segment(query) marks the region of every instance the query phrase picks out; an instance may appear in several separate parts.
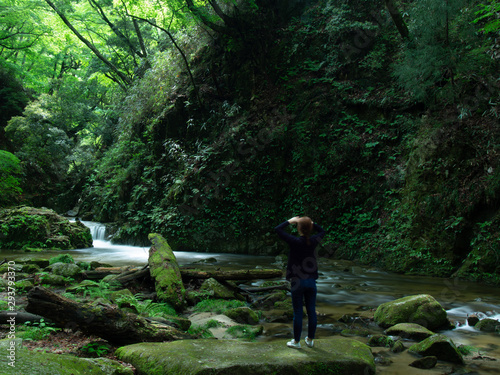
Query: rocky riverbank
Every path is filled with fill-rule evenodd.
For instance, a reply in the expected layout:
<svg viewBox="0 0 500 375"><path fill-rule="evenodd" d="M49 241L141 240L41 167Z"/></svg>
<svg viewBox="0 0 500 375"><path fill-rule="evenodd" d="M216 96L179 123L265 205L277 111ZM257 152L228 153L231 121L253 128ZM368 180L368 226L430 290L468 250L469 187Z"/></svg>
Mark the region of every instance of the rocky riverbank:
<svg viewBox="0 0 500 375"><path fill-rule="evenodd" d="M236 369L238 373L324 373L330 369L340 374L369 374L382 373L391 366L389 358L404 358L412 368L441 368L465 369L478 364L478 358L472 360L473 354L440 333L451 325L442 306L430 295L415 295L382 304L375 309L321 323L331 325L331 334L318 336L314 347L297 350L286 348L285 339L272 339L264 328L267 322L291 326L292 310L286 283L274 278L251 290L238 280L223 280L221 276L227 270L212 264L199 264L196 269L179 267L165 239L153 234L149 268L119 268L97 263L75 263L67 253L51 259L19 259L1 266L0 273L4 275L2 299L8 300L9 272L15 273L16 311L25 314L36 313L28 326L19 321L15 329L15 361L20 367L12 369L5 355L0 360L7 374L18 374L23 366L46 369L36 364L42 363L55 374L129 374L222 373ZM90 332L92 327L102 327L101 314L107 314L107 325L113 319L133 320L142 326L176 333L180 337L145 343L139 337L135 343L120 341L124 334L114 336L103 329ZM11 346L11 326L6 318L1 324L2 350L8 351ZM82 314L68 318L63 307L78 306ZM43 303L53 303L50 308L38 310L40 295L49 296ZM36 352L36 342L45 347L46 353ZM56 292L59 297L52 299L49 292L41 294L44 290ZM10 305L2 305L7 319ZM88 359L92 356L107 358L103 360ZM227 274L242 275L233 270ZM171 280L161 284L157 280ZM52 342L59 346L47 347ZM495 323L486 326L495 329ZM258 270L259 277L266 274Z"/></svg>
<svg viewBox="0 0 500 375"><path fill-rule="evenodd" d="M66 218L49 209L22 206L13 208L4 208L0 209L0 249L18 249L21 251L39 251L42 249L54 249L65 250L92 247L92 237L89 229L79 221L71 222Z"/></svg>

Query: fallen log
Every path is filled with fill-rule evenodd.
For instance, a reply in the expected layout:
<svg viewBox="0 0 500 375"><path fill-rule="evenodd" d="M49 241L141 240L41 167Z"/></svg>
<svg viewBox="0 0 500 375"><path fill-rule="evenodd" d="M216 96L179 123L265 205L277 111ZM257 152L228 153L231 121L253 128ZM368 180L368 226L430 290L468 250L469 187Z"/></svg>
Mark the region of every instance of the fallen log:
<svg viewBox="0 0 500 375"><path fill-rule="evenodd" d="M190 267L180 267L180 274L183 279L206 279L213 278L219 280L247 280L268 279L279 278L283 277L283 272L278 269L262 269L240 270L222 270L218 269L208 270L195 269ZM119 267L111 268L99 268L93 271L86 271L87 279L101 279L108 275L113 274L118 275L114 280L119 282L124 285L137 280L150 278L150 267L147 265L140 269L134 269L123 272Z"/></svg>
<svg viewBox="0 0 500 375"><path fill-rule="evenodd" d="M99 267L93 270L85 271L85 278L93 280L103 279L105 277L109 275L120 275L126 273L134 272L137 271L137 268L123 267Z"/></svg>
<svg viewBox="0 0 500 375"><path fill-rule="evenodd" d="M188 279L206 279L213 278L217 280L247 280L266 279L279 278L283 277L283 271L278 269L261 269L239 270L204 270L185 268L180 267L180 272L182 277Z"/></svg>
<svg viewBox="0 0 500 375"><path fill-rule="evenodd" d="M44 317L42 316L33 314L21 311L9 311L5 310L0 312L0 324L11 324L11 322L18 324L23 324L27 322L39 322Z"/></svg>
<svg viewBox="0 0 500 375"><path fill-rule="evenodd" d="M131 270L123 273L116 277L114 280L119 282L124 285L125 285L131 282L139 279L150 278L150 271L148 266L147 265L142 268L137 270L138 269Z"/></svg>
<svg viewBox="0 0 500 375"><path fill-rule="evenodd" d="M79 303L64 297L46 288L40 287L35 287L28 293L28 304L25 311L43 316L49 319L60 327L80 330L85 334L98 336L118 346L142 342L153 342L170 341L194 337L167 325L149 322L144 318L130 313L126 313L118 308L106 305L95 305Z"/></svg>

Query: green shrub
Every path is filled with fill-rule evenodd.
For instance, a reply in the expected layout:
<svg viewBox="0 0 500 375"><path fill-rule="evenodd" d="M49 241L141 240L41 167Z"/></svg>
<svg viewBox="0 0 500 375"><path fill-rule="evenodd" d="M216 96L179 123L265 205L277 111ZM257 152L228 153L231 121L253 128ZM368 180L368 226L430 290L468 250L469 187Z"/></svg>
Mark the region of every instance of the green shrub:
<svg viewBox="0 0 500 375"><path fill-rule="evenodd" d="M227 331L227 333L237 338L238 338L246 340L253 341L255 340L257 336L261 334L263 330L262 326L254 327L255 326L243 325L234 325L236 326L229 327Z"/></svg>
<svg viewBox="0 0 500 375"><path fill-rule="evenodd" d="M474 346L466 345L459 345L457 348L460 353L465 356L469 355L474 352L475 352L479 351Z"/></svg>
<svg viewBox="0 0 500 375"><path fill-rule="evenodd" d="M53 257L49 260L49 264L51 265L57 263L74 263L74 261L73 257L69 254L63 254Z"/></svg>
<svg viewBox="0 0 500 375"><path fill-rule="evenodd" d="M85 355L89 357L101 357L109 353L110 351L110 347L108 344L100 342L94 342L85 345L80 348L80 351Z"/></svg>
<svg viewBox="0 0 500 375"><path fill-rule="evenodd" d="M43 318L38 322L29 322L24 323L23 331L20 336L26 340L32 340L36 341L45 339L53 333L58 331L59 329L54 327L52 323L46 323Z"/></svg>
<svg viewBox="0 0 500 375"><path fill-rule="evenodd" d="M19 177L22 171L20 161L17 157L9 152L2 150L0 150L0 205L1 206L12 204L17 202L23 190L19 187L20 183Z"/></svg>

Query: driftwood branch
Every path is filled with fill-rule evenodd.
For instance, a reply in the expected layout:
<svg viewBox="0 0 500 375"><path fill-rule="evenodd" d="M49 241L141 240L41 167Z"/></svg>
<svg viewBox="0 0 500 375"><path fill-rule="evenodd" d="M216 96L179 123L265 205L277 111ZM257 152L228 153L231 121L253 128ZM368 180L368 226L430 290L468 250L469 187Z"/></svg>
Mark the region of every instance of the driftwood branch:
<svg viewBox="0 0 500 375"><path fill-rule="evenodd" d="M187 338L194 338L189 335L167 325L154 323L134 314L124 312L118 308L105 305L99 305L83 304L64 297L48 289L41 287L35 287L28 293L28 303L26 310L31 313L42 315L61 327L81 330L86 334L98 336L116 345L126 345L141 342L151 342L170 341Z"/></svg>

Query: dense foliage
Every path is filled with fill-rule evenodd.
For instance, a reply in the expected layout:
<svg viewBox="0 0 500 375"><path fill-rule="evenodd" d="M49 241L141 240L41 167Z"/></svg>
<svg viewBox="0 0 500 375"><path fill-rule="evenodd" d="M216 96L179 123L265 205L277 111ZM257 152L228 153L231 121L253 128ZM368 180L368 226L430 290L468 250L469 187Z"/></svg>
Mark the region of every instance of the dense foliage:
<svg viewBox="0 0 500 375"><path fill-rule="evenodd" d="M13 12L8 18L14 28L30 27L30 39L10 37L1 52L2 64L18 72L23 84L36 92L36 98L4 128L25 173L22 188L33 204L47 204L61 211L75 207L87 218L118 225L117 242L146 243L148 232L161 232L175 249L277 254L282 250L271 228L291 216L307 214L325 227L329 233L321 251L324 255L356 259L397 271L498 280L500 252L496 244L499 236L498 119L498 3L465 0L401 2L323 0L293 1L97 1L34 1L37 17L21 23ZM52 62L50 73L29 57L36 53ZM33 63L33 69L24 69L19 56ZM21 6L16 0L10 0L7 5L20 12ZM43 185L33 190L35 179ZM20 53L7 53L16 46Z"/></svg>
<svg viewBox="0 0 500 375"><path fill-rule="evenodd" d="M19 200L22 192L20 185L19 177L22 172L19 159L14 155L6 151L0 150L0 190L2 193L0 197L0 205L7 205L15 203Z"/></svg>

